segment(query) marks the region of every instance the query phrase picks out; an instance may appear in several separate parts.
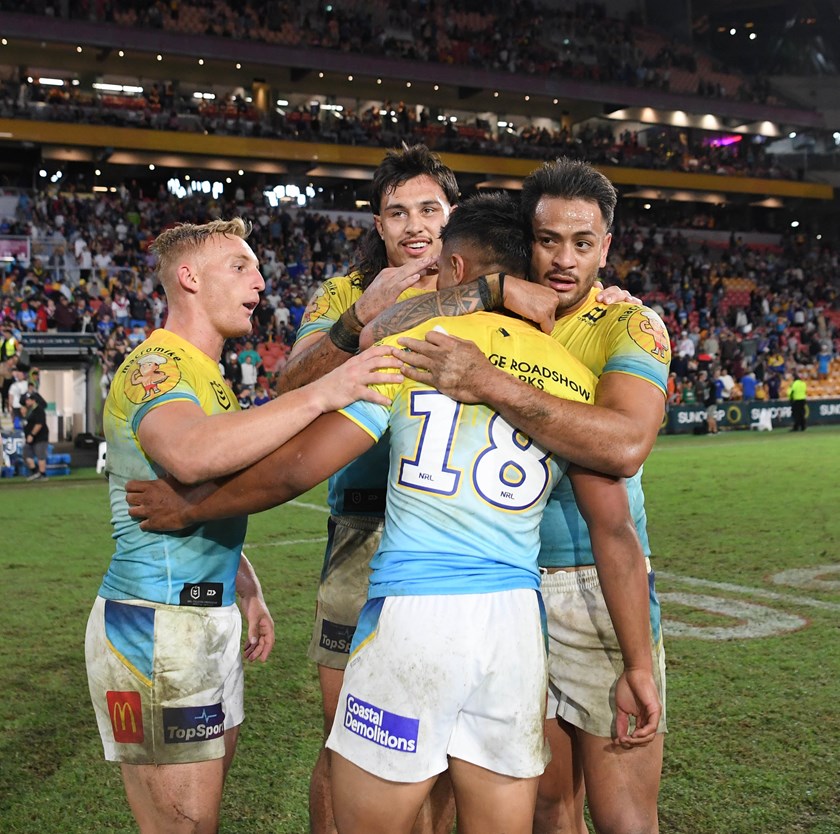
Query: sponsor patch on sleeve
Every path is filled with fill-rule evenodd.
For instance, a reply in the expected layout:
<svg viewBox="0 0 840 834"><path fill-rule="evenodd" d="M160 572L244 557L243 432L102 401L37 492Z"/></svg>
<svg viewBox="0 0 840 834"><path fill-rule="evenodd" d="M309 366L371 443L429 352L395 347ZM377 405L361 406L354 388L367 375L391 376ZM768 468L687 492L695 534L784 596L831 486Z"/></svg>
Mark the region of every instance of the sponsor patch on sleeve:
<svg viewBox="0 0 840 834"><path fill-rule="evenodd" d="M181 378L178 355L169 350L149 347L141 353L135 356L122 372L125 395L130 402L137 404L147 402L170 391L177 385Z"/></svg>
<svg viewBox="0 0 840 834"><path fill-rule="evenodd" d="M664 364L668 364L671 358L670 341L666 328L660 317L651 310L639 308L628 317L626 322L628 333L633 341L646 352Z"/></svg>
<svg viewBox="0 0 840 834"><path fill-rule="evenodd" d="M322 286L317 290L308 303L302 318L301 324L313 322L322 317L330 307L331 299L325 288Z"/></svg>

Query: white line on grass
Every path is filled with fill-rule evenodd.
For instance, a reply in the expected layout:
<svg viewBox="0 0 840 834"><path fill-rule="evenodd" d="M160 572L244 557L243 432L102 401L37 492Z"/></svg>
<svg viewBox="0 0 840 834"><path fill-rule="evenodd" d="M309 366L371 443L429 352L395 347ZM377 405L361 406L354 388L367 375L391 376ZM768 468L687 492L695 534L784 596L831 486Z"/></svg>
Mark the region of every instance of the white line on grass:
<svg viewBox="0 0 840 834"><path fill-rule="evenodd" d="M684 576L665 571L656 570L656 577L693 586L710 588L782 602L802 605L830 611L840 611L840 604L803 597L779 593L762 589Z"/></svg>
<svg viewBox="0 0 840 834"><path fill-rule="evenodd" d="M277 539L264 542L254 543L246 543L244 548L249 549L265 547L275 547L314 543L322 543L328 540L327 536L295 540L283 539Z"/></svg>
<svg viewBox="0 0 840 834"><path fill-rule="evenodd" d="M302 507L301 508L314 510L325 513L329 513L330 511L328 507L321 505L304 502L296 500L293 500L287 503L292 506Z"/></svg>

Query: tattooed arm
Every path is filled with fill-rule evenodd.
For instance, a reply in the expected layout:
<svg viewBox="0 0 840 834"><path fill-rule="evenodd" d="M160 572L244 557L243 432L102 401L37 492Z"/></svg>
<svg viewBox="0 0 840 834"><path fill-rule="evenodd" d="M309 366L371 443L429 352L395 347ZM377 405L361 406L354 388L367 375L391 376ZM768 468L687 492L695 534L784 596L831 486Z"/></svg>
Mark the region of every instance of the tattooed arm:
<svg viewBox="0 0 840 834"><path fill-rule="evenodd" d="M470 283L411 298L397 304L378 316L363 328L360 338L360 347L367 347L390 335L408 330L432 318L443 316L458 316L485 310L476 283Z"/></svg>
<svg viewBox="0 0 840 834"><path fill-rule="evenodd" d="M483 289L480 281L473 281L406 300L385 311L364 327L360 339L360 346L364 348L387 336L408 330L431 318L442 316L458 316L480 311L504 309L537 323L544 332L550 333L554 325L557 297L552 290L513 276L500 273L486 275Z"/></svg>

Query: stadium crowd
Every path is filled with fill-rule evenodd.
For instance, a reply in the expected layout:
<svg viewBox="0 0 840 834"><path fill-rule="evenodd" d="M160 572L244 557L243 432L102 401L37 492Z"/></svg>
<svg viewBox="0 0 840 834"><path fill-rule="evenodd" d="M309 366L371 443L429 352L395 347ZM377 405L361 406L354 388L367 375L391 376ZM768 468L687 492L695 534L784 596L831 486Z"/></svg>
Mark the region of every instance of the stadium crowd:
<svg viewBox="0 0 840 834"><path fill-rule="evenodd" d="M259 189L216 200L197 195L181 201L162 188L149 197L133 182L112 193L19 193L15 215L0 222L0 234L31 235L34 253L29 264L8 262L0 286L0 323L10 326L14 338L25 332L96 332L101 336L103 376L105 386L127 353L167 317L163 289L155 282L148 245L158 232L177 221L205 222L209 219L239 215L253 221L252 245L260 260L267 288L255 313L252 338L230 345L224 355L225 375L245 407L272 397L274 375L282 368L309 297L324 279L349 272L356 240L366 230L366 218L334 215L310 210L272 209ZM735 233L723 249L688 236L680 230L645 226L627 211L619 214L607 267L601 272L605 283L623 285L663 315L672 338L671 404L695 403L698 371L719 369L725 388L720 399L747 397L754 390L748 376L756 378L755 397L777 399L786 379L797 368L818 383L833 378L832 361L840 346L840 265L836 249L789 234L778 247L747 246ZM826 395L839 394L832 383L826 385Z"/></svg>
<svg viewBox="0 0 840 834"><path fill-rule="evenodd" d="M194 35L207 35L245 41L259 41L282 46L336 50L347 53L474 67L500 72L533 75L555 74L573 79L676 91L711 98L729 98L773 104L780 103L763 77L747 79L685 45L642 26L634 13L623 19L611 17L602 2L569 2L565 8L547 7L531 0L484 4L459 2L443 5L425 2L399 3L392 0L334 5L245 2L234 9L219 0L196 0L186 3L139 0L128 2L69 0L59 6L47 1L1 0L0 10L42 14Z"/></svg>
<svg viewBox="0 0 840 834"><path fill-rule="evenodd" d="M595 126L586 124L576 130L533 121L494 130L478 116L470 123L430 122L428 106L387 101L367 107L360 115L352 111L341 113L299 107L285 112L274 110L261 114L238 93L231 93L224 102L197 100L190 94L179 94L170 83L153 83L144 95L135 97L82 91L72 87L44 87L36 81L8 79L0 81L0 117L146 128L154 129L383 147L393 147L403 141L409 144L422 143L439 152L465 153L544 160L566 155L598 164L698 173L751 176L778 179L797 179L798 172L786 167L761 144L743 140L724 145L715 141L715 135L694 132L690 139L684 130L664 127L646 130L644 135L606 123Z"/></svg>

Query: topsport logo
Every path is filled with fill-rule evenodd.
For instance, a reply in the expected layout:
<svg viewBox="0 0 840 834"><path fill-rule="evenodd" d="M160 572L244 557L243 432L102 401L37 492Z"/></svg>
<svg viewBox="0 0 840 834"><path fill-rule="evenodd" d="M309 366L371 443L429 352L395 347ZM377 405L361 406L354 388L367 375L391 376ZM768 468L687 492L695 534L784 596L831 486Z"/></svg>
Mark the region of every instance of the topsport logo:
<svg viewBox="0 0 840 834"><path fill-rule="evenodd" d="M185 743L209 740L221 736L224 732L224 722L225 716L220 703L212 705L177 708L163 708L164 737L165 743Z"/></svg>

